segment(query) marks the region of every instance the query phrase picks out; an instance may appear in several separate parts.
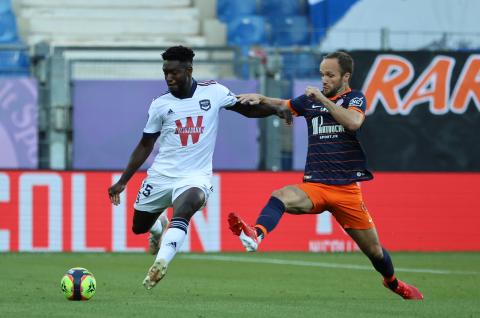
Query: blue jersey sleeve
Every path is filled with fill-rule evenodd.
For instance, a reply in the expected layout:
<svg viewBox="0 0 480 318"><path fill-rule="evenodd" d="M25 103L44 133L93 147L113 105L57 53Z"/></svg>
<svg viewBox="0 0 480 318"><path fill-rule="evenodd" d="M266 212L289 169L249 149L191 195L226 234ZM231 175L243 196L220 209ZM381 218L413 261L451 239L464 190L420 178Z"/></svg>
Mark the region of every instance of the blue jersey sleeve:
<svg viewBox="0 0 480 318"><path fill-rule="evenodd" d="M310 99L305 95L302 95L290 100L290 104L293 111L299 116L303 116L305 113L305 109L309 107L312 103Z"/></svg>
<svg viewBox="0 0 480 318"><path fill-rule="evenodd" d="M367 106L367 102L365 97L363 93L358 91L353 91L348 94L348 99L346 100L347 106L347 108L354 107L361 111L363 113L365 113Z"/></svg>

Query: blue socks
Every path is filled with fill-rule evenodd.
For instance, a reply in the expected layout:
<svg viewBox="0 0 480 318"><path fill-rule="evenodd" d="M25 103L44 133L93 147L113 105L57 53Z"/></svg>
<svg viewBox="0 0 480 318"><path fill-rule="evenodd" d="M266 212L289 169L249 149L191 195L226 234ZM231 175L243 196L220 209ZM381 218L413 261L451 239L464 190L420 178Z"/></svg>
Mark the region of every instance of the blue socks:
<svg viewBox="0 0 480 318"><path fill-rule="evenodd" d="M389 253L382 246L383 255L383 259L379 260L380 259L371 259L371 261L375 269L380 273L381 273L390 289L394 289L398 286L398 282L394 275L394 268Z"/></svg>
<svg viewBox="0 0 480 318"><path fill-rule="evenodd" d="M263 209L260 214L256 222L257 234L259 237L263 238L265 235L273 230L279 222L282 216L285 211L285 206L282 201L277 198L272 196L269 200L267 204Z"/></svg>

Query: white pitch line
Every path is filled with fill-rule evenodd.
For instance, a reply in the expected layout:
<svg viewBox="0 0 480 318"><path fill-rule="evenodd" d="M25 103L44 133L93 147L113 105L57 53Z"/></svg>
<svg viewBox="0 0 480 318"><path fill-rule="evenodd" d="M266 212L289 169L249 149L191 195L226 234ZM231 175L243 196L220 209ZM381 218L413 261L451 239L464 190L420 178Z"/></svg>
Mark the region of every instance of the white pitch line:
<svg viewBox="0 0 480 318"><path fill-rule="evenodd" d="M371 266L348 264L317 262L268 258L248 257L244 257L213 255L187 254L182 254L181 257L190 259L219 261L230 262L259 263L264 264L287 265L328 268L343 269L365 270L372 271L373 267ZM400 272L421 273L445 275L477 275L480 273L473 271L462 271L438 269L427 269L407 268L395 267L395 270Z"/></svg>

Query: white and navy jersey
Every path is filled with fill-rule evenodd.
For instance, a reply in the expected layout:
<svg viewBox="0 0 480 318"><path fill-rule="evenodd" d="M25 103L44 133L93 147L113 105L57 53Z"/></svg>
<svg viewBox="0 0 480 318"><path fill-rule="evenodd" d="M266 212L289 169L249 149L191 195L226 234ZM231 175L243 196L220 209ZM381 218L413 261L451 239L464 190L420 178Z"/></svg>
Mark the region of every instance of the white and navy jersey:
<svg viewBox="0 0 480 318"><path fill-rule="evenodd" d="M372 179L373 175L366 167L366 156L357 138L355 131L349 131L336 121L325 106L319 103L313 102L310 98L305 95L300 96L291 100L289 104L294 115L305 117L308 128L308 151L305 169L304 181L309 182L316 182L334 185L349 184L358 181L364 181ZM366 101L365 97L361 92L349 90L329 99L340 107L354 110L364 114L366 109Z"/></svg>
<svg viewBox="0 0 480 318"><path fill-rule="evenodd" d="M188 176L212 176L212 161L218 126L219 112L221 108L232 106L236 103L236 96L222 85L214 81L200 82L193 80L190 97L181 99L177 98L170 93L166 93L153 101L148 112L149 117L143 132L148 134L160 133L159 142L160 142L159 151L152 165L147 172L149 176L183 177Z"/></svg>

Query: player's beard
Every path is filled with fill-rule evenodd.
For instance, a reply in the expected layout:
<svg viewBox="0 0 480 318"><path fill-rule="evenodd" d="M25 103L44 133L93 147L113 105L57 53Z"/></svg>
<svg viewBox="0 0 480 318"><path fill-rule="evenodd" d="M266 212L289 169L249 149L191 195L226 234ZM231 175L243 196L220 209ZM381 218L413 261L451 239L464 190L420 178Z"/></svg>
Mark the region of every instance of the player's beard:
<svg viewBox="0 0 480 318"><path fill-rule="evenodd" d="M331 85L327 92L325 89L325 87L322 91L323 94L328 98L334 97L335 96L341 91L342 87L342 83L340 83L336 85Z"/></svg>
<svg viewBox="0 0 480 318"><path fill-rule="evenodd" d="M169 90L173 95L177 97L181 97L181 96L189 93L190 87L187 87L186 83L177 81L173 86L168 86Z"/></svg>

